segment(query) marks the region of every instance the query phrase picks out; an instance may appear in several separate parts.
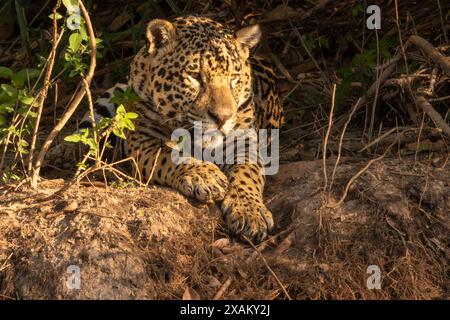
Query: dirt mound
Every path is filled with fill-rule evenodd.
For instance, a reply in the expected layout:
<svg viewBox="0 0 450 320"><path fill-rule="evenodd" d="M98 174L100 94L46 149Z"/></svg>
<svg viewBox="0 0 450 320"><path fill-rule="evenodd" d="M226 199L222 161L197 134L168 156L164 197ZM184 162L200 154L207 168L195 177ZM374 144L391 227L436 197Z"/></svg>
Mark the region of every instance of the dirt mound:
<svg viewBox="0 0 450 320"><path fill-rule="evenodd" d="M450 171L443 159L424 162L385 160L375 163L349 188L345 201L334 208L330 207L342 196L345 184L367 163L361 160L345 159L337 169L331 192L324 190L323 168L320 161L291 163L281 166L279 174L267 180L266 203L274 211L277 228L274 237L256 248L229 238L220 225L219 211L213 206L199 205L171 190L159 187L144 188L128 187L122 189L83 185L73 187L61 196L42 201L62 186L63 181L53 180L42 182L38 192L9 186L0 188L0 298L42 299L55 298L64 299L87 298L122 299L145 298L149 299L214 298L231 299L322 298L345 299L404 298L408 299L449 298L448 264L449 256ZM381 289L367 289L368 269L372 264L380 270ZM80 283L70 273L79 267ZM331 161L327 168L330 185L333 168Z"/></svg>

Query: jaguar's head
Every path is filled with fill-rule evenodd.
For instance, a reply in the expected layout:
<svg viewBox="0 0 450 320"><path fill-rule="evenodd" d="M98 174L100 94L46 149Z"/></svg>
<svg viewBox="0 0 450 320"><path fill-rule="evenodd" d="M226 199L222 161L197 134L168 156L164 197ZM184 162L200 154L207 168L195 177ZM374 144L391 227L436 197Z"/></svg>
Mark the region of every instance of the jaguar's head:
<svg viewBox="0 0 450 320"><path fill-rule="evenodd" d="M251 68L248 60L250 49L258 43L261 35L260 28L256 25L244 28L234 33L226 27L210 19L201 17L181 17L172 22L158 19L149 22L146 32L147 44L137 55L132 65L131 72L131 81L133 88L144 101L151 101L153 110L168 118L192 124L196 121L201 121L206 130L219 130L225 135L235 127L238 113L247 107L252 101L252 91Z"/></svg>

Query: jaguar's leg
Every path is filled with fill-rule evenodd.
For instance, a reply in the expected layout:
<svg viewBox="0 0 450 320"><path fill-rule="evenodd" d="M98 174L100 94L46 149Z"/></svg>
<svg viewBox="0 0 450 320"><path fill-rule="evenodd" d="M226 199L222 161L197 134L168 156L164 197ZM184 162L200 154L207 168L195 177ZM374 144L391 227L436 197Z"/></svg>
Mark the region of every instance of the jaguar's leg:
<svg viewBox="0 0 450 320"><path fill-rule="evenodd" d="M229 187L221 207L225 221L228 227L234 234L246 237L258 243L267 237L274 224L272 214L265 206L262 197L264 185L264 179L263 170L259 164L253 163L237 164L230 167L226 172L229 183Z"/></svg>
<svg viewBox="0 0 450 320"><path fill-rule="evenodd" d="M145 182L156 183L174 188L187 196L192 197L202 202L211 203L215 201L219 201L223 199L227 190L228 182L227 178L223 172L214 164L200 161L192 158L187 163L175 164L172 158L172 149L162 144L161 140L147 137L142 135L134 134L129 139L129 153L136 161L139 172L138 176Z"/></svg>

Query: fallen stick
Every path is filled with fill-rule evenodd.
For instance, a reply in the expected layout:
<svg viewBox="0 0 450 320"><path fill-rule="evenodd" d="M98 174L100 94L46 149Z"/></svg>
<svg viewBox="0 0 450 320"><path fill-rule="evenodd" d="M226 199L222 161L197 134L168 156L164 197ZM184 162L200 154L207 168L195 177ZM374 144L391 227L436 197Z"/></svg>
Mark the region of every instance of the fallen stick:
<svg viewBox="0 0 450 320"><path fill-rule="evenodd" d="M218 300L220 299L231 284L232 281L231 278L228 278L215 295L214 294L213 300Z"/></svg>
<svg viewBox="0 0 450 320"><path fill-rule="evenodd" d="M450 58L443 55L431 44L426 40L421 37L416 35L412 35L409 40L414 44L421 49L422 49L426 56L427 56L437 64L438 64L445 73L449 76L450 76Z"/></svg>
<svg viewBox="0 0 450 320"><path fill-rule="evenodd" d="M417 95L416 95L414 100L417 106L423 110L433 121L438 128L442 130L442 131L446 136L450 138L450 127L442 117L433 107L423 96Z"/></svg>
<svg viewBox="0 0 450 320"><path fill-rule="evenodd" d="M370 168L372 164L384 158L387 154L391 148L393 146L397 143L398 139L398 137L392 144L388 146L384 153L376 158L372 159L359 171L349 180L345 187L343 194L338 202L332 204L327 202L326 207L331 208L335 208L341 205L345 200L347 196L349 190L353 183L364 173Z"/></svg>

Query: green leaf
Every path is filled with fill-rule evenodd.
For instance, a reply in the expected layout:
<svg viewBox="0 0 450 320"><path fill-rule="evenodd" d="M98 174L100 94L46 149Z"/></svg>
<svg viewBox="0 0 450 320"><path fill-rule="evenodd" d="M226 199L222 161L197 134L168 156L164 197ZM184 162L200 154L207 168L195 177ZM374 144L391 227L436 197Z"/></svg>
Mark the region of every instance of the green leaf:
<svg viewBox="0 0 450 320"><path fill-rule="evenodd" d="M12 98L17 98L17 93L18 95L17 89L13 86L9 84L1 84L0 86L7 95Z"/></svg>
<svg viewBox="0 0 450 320"><path fill-rule="evenodd" d="M79 30L81 38L83 39L81 40L87 41L88 39L88 35L86 31L85 25L83 24Z"/></svg>
<svg viewBox="0 0 450 320"><path fill-rule="evenodd" d="M98 146L93 138L90 138L83 142L85 143L85 144L89 146L89 149L92 155L93 154L97 151L98 151Z"/></svg>
<svg viewBox="0 0 450 320"><path fill-rule="evenodd" d="M56 13L56 20L59 20L63 18L63 16L57 12ZM48 16L52 21L54 18L54 17L53 13Z"/></svg>
<svg viewBox="0 0 450 320"><path fill-rule="evenodd" d="M20 108L19 108L18 112L23 116L26 117L37 118L37 113L31 110L29 106L24 106Z"/></svg>
<svg viewBox="0 0 450 320"><path fill-rule="evenodd" d="M117 111L116 109L117 114L126 114L126 111L123 105L122 104L118 106Z"/></svg>
<svg viewBox="0 0 450 320"><path fill-rule="evenodd" d="M72 51L73 52L77 52L80 47L82 41L82 37L80 33L76 32L77 33L72 33L69 38L69 47Z"/></svg>
<svg viewBox="0 0 450 320"><path fill-rule="evenodd" d="M24 154L28 154L28 150L25 149L29 146L29 144L26 140L20 139L17 145L18 148L17 148L19 152Z"/></svg>
<svg viewBox="0 0 450 320"><path fill-rule="evenodd" d="M85 170L87 167L87 165L82 162L78 162L76 166L81 169Z"/></svg>
<svg viewBox="0 0 450 320"><path fill-rule="evenodd" d="M137 114L133 112L129 112L127 113L126 113L125 117L128 119L134 119L138 118L138 114Z"/></svg>
<svg viewBox="0 0 450 320"><path fill-rule="evenodd" d="M70 70L69 77L70 78L71 78L75 77L78 73L76 70L72 70L71 72Z"/></svg>
<svg viewBox="0 0 450 320"><path fill-rule="evenodd" d="M0 65L0 78L8 78L8 79L12 77L13 76L13 72L10 68L6 67L1 67Z"/></svg>
<svg viewBox="0 0 450 320"><path fill-rule="evenodd" d="M14 102L8 102L0 104L0 114L3 113L10 113L14 111Z"/></svg>
<svg viewBox="0 0 450 320"><path fill-rule="evenodd" d="M65 137L64 140L64 141L68 142L77 143L81 141L81 135L78 133L76 133Z"/></svg>
<svg viewBox="0 0 450 320"><path fill-rule="evenodd" d="M19 100L26 105L31 105L33 103L34 99L33 97L27 96L22 96L24 97L20 97Z"/></svg>
<svg viewBox="0 0 450 320"><path fill-rule="evenodd" d="M106 128L112 123L112 120L110 118L104 117L106 118L102 118L97 125L97 129L100 131L104 130Z"/></svg>
<svg viewBox="0 0 450 320"><path fill-rule="evenodd" d="M68 62L72 60L72 55L70 53L66 52L64 55L64 56L65 61L69 61Z"/></svg>
<svg viewBox="0 0 450 320"><path fill-rule="evenodd" d="M2 114L0 112L0 127L5 125L7 122L6 117Z"/></svg>
<svg viewBox="0 0 450 320"><path fill-rule="evenodd" d="M126 139L126 135L125 137L123 130L119 128L115 128L114 127L113 132L117 137L124 139Z"/></svg>
<svg viewBox="0 0 450 320"><path fill-rule="evenodd" d="M364 11L364 8L362 4L361 3L357 3L352 9L352 14L354 17L358 16L359 13Z"/></svg>
<svg viewBox="0 0 450 320"><path fill-rule="evenodd" d="M19 95L18 97L21 102L26 105L31 105L33 102L34 101L34 97L31 97L26 90L21 90L19 91Z"/></svg>
<svg viewBox="0 0 450 320"><path fill-rule="evenodd" d="M47 60L46 57L39 55L37 56L39 61L37 65L38 68L43 68Z"/></svg>
<svg viewBox="0 0 450 320"><path fill-rule="evenodd" d="M82 135L82 140L86 140L86 138L88 138L90 132L88 128L84 128L80 130L80 131Z"/></svg>
<svg viewBox="0 0 450 320"><path fill-rule="evenodd" d="M12 76L12 81L15 87L18 88L23 88L25 81L33 79L39 77L41 71L37 69L23 69L18 72Z"/></svg>
<svg viewBox="0 0 450 320"><path fill-rule="evenodd" d="M63 4L66 8L67 9L69 14L76 12L76 8L79 8L79 5L78 0L62 0Z"/></svg>
<svg viewBox="0 0 450 320"><path fill-rule="evenodd" d="M124 127L130 130L134 131L135 127L131 120L130 120L126 118L124 118L122 123Z"/></svg>
<svg viewBox="0 0 450 320"><path fill-rule="evenodd" d="M116 88L114 91L113 97L110 100L111 103L114 103L118 105L124 104L126 105L131 102L139 102L140 98L131 88L127 88L125 92L121 90Z"/></svg>

